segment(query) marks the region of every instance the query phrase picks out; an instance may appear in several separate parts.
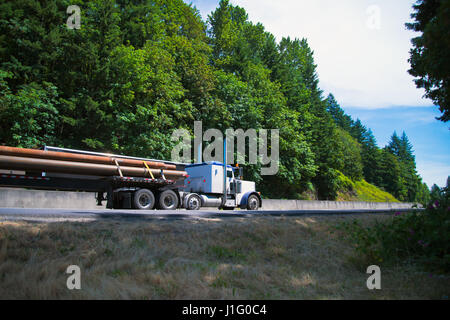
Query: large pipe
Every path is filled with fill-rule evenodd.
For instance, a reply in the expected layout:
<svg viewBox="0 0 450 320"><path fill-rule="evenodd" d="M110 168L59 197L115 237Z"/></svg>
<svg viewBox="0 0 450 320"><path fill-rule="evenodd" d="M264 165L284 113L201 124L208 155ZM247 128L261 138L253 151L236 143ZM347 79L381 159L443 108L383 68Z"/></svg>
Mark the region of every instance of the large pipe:
<svg viewBox="0 0 450 320"><path fill-rule="evenodd" d="M108 153L104 153L89 151L73 149L62 148L58 147L54 147L45 145L42 150L52 151L59 152L65 152L75 154L91 155L98 156L102 156L118 158L129 159L141 161L152 162L162 163L166 164L180 166L178 165L183 166L187 165L187 163L182 163L165 160L159 160L148 158L137 157L121 155Z"/></svg>
<svg viewBox="0 0 450 320"><path fill-rule="evenodd" d="M115 176L119 175L118 167L114 165L110 165L89 163L33 158L29 158L12 156L6 156L0 155L0 169L15 170L38 171L79 174L103 176ZM147 169L134 167L120 166L120 169L123 175L135 177L149 177L150 175ZM174 180L184 179L187 174L185 171L163 170L163 174L167 179ZM155 177L160 178L161 176L161 169L149 169Z"/></svg>
<svg viewBox="0 0 450 320"><path fill-rule="evenodd" d="M144 167L143 161L128 159L100 156L86 155L63 152L48 151L42 150L18 148L4 146L0 146L0 155L11 156L26 157L46 159L68 161L73 161L91 163L106 164L115 165L116 160L120 166ZM156 162L146 162L150 168L166 169L175 170L177 166Z"/></svg>

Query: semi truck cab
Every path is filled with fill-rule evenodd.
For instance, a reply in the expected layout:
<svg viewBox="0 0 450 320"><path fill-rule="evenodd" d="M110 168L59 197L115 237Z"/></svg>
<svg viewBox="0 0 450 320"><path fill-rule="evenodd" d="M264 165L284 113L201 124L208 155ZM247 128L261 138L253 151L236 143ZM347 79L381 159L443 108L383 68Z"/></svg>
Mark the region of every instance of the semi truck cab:
<svg viewBox="0 0 450 320"><path fill-rule="evenodd" d="M201 207L216 207L229 210L239 207L243 209L256 210L261 207L262 201L260 194L255 190L255 182L242 180L243 176L243 168L235 167L227 165L226 170L226 179L224 179L224 167L223 163L217 162L203 162L205 163L188 164L185 169L188 175L184 182L184 188L182 188L184 202L184 207L189 210L197 210ZM226 182L226 189L224 190L225 180Z"/></svg>

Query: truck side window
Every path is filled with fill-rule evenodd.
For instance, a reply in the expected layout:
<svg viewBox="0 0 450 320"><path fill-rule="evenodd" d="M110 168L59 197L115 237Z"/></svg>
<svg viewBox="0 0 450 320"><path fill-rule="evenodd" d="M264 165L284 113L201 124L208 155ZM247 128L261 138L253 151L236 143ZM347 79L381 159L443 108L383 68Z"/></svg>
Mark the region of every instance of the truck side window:
<svg viewBox="0 0 450 320"><path fill-rule="evenodd" d="M232 171L228 170L227 171L227 176L228 178L232 178L233 176L233 175Z"/></svg>

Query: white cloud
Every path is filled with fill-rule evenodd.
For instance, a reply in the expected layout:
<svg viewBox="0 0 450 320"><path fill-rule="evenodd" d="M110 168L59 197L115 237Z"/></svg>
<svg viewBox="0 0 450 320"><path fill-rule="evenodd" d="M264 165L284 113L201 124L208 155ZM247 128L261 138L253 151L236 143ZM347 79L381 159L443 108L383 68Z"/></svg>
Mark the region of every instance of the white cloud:
<svg viewBox="0 0 450 320"><path fill-rule="evenodd" d="M417 169L422 177L424 182L431 188L433 184L437 184L441 188L446 186L447 181L447 177L450 176L450 165L442 164L444 163L426 161L422 161L417 163Z"/></svg>
<svg viewBox="0 0 450 320"><path fill-rule="evenodd" d="M416 35L405 28L404 23L410 20L414 0L401 1L381 0L376 1L360 0L337 1L333 0L316 0L312 1L300 0L232 0L231 2L246 9L252 22L261 22L279 41L282 37L307 38L311 47L315 53L315 61L318 66L320 84L325 93L332 92L343 106L350 106L366 108L376 108L392 106L432 106L431 101L422 98L424 91L416 89L411 76L407 73L410 44L410 39ZM372 6L379 9L380 17L379 30L368 28L368 20L375 17L366 11Z"/></svg>

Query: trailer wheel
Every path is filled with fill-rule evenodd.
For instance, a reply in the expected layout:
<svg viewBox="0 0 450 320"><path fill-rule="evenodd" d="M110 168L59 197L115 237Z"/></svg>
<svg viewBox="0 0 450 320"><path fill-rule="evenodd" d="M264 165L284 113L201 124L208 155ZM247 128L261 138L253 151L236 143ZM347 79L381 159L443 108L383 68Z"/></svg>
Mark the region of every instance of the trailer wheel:
<svg viewBox="0 0 450 320"><path fill-rule="evenodd" d="M140 189L134 193L133 202L134 206L136 209L145 210L152 210L155 204L155 199L154 195L150 190L146 189Z"/></svg>
<svg viewBox="0 0 450 320"><path fill-rule="evenodd" d="M167 190L163 192L162 192L159 197L159 207L164 210L174 210L178 208L178 198L175 192L171 190Z"/></svg>
<svg viewBox="0 0 450 320"><path fill-rule="evenodd" d="M260 206L258 197L255 195L250 195L247 202L247 209L250 210L258 210L258 209Z"/></svg>
<svg viewBox="0 0 450 320"><path fill-rule="evenodd" d="M195 194L190 194L186 200L186 209L189 210L199 210L201 207L201 200L199 196Z"/></svg>

